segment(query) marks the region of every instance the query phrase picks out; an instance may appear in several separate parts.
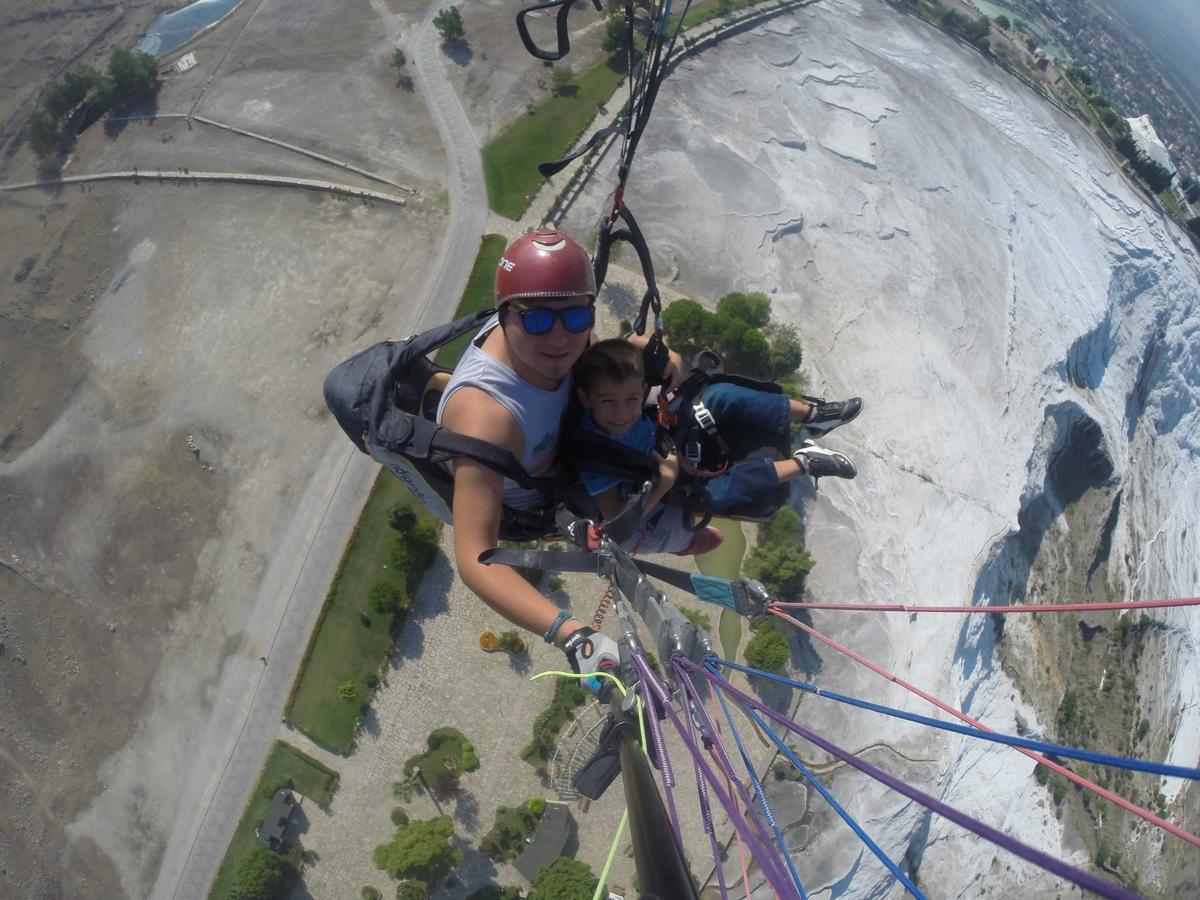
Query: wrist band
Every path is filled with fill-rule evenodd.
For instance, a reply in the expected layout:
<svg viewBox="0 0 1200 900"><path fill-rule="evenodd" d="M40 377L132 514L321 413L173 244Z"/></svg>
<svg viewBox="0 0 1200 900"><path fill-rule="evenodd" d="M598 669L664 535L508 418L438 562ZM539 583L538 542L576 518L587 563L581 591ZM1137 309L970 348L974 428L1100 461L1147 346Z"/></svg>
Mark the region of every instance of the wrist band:
<svg viewBox="0 0 1200 900"><path fill-rule="evenodd" d="M568 620L571 616L569 611L565 610L560 610L557 616L547 629L543 635L543 640L547 643L552 643L556 635L561 628L564 622Z"/></svg>

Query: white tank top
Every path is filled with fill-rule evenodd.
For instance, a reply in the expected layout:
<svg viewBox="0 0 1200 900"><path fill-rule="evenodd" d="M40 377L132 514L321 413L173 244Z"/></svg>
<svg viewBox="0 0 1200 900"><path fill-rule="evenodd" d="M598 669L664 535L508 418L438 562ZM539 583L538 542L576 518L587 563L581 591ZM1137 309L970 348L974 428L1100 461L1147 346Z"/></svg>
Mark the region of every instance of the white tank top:
<svg viewBox="0 0 1200 900"><path fill-rule="evenodd" d="M526 472L535 476L551 475L555 464L562 422L570 394L571 380L569 375L564 377L556 390L548 391L533 387L508 366L484 351L480 346L485 338L498 323L498 316L493 316L470 343L456 366L438 407L436 420L441 423L447 401L459 388L472 387L482 390L494 399L513 416L523 436L524 450L519 462ZM540 505L546 497L539 491L522 488L510 479L504 478L503 504L515 508L528 508Z"/></svg>

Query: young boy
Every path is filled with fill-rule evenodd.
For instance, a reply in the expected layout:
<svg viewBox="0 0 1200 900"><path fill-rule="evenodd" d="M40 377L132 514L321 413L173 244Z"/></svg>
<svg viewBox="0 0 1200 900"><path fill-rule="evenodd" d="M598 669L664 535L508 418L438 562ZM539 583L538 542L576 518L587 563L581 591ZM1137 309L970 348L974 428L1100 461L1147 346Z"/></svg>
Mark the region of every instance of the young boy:
<svg viewBox="0 0 1200 900"><path fill-rule="evenodd" d="M659 468L659 479L647 496L642 527L621 546L628 552L692 555L709 552L721 543L722 536L716 528L693 530L680 514L672 514L660 502L677 480L681 468L676 452L664 457L655 450L657 424L643 415L644 373L641 352L624 340L603 340L588 347L573 368L573 381L585 411L580 428L598 433L642 453L651 455ZM854 478L857 469L844 454L817 447L809 440L787 460L760 458L740 462L718 477L697 482L699 499L717 514L768 497L779 485L800 476ZM738 424L785 433L793 423L804 423L814 431L826 432L856 417L863 403L858 398L838 403L806 403L720 381L704 388L699 398L722 429L736 429ZM595 497L605 520L619 513L635 483L614 474L582 470L580 478L589 495Z"/></svg>

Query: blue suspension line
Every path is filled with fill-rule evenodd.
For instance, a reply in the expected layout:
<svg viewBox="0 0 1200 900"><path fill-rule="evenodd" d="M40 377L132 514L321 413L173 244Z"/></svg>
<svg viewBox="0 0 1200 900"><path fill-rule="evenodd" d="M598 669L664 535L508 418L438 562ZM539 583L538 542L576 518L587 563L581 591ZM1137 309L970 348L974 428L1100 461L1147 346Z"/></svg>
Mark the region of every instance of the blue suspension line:
<svg viewBox="0 0 1200 900"><path fill-rule="evenodd" d="M816 687L809 684L740 665L723 659L714 658L715 663L758 677L776 682L849 705L936 728L997 743L1033 750L1045 754L1164 776L1200 780L1200 769L1141 760L1045 742L1002 733L985 731L974 727L940 720L861 700Z"/></svg>
<svg viewBox="0 0 1200 900"><path fill-rule="evenodd" d="M846 811L813 774L795 755L772 728L759 715L756 711L743 705L744 710L761 730L766 733L807 782L811 784L826 801L872 852L912 895L920 900L926 900L925 896L861 827L853 817ZM714 682L709 685L716 694L726 712L727 719L729 714L723 692ZM707 668L715 672L716 666L710 664ZM735 738L738 734L734 728Z"/></svg>

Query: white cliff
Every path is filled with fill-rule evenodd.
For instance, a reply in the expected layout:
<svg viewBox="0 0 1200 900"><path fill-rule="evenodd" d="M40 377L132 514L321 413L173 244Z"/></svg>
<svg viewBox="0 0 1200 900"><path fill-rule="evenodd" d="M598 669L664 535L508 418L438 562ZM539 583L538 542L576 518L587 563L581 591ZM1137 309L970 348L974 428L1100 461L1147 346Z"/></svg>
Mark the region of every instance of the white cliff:
<svg viewBox="0 0 1200 900"><path fill-rule="evenodd" d="M775 315L800 327L813 390L835 398L860 393L868 403L860 420L826 440L856 459L860 475L852 484L828 482L804 501L809 546L818 562L809 582L809 598L843 601L964 602L1021 588L1041 539L1063 531L1064 480L1118 485L1121 493L1109 554L1113 595L1133 599L1196 596L1200 553L1200 265L1187 237L1143 201L1081 126L974 51L875 0L833 0L769 19L680 64L664 87L625 194L664 272L679 270L674 290L707 300L734 289L767 292ZM801 707L805 723L850 750L888 744L872 761L1029 844L1084 865L1088 855L1058 822L1029 760L1015 752L807 699ZM992 630L982 618L812 613L813 626L999 730L1014 732L1016 718L1044 727L995 659ZM894 858L921 856L920 879L937 896L1011 896L1078 895L1078 891L857 776L838 775L832 787ZM1145 707L1173 762L1195 766L1200 753L1200 613L1190 609L1157 612L1165 647L1142 685ZM824 816L799 864L811 897L899 896L899 890L847 829ZM928 714L929 705L823 647L812 679L819 685ZM571 212L567 228L585 234L610 184L599 178ZM1178 801L1178 781L1162 785L1168 801Z"/></svg>

